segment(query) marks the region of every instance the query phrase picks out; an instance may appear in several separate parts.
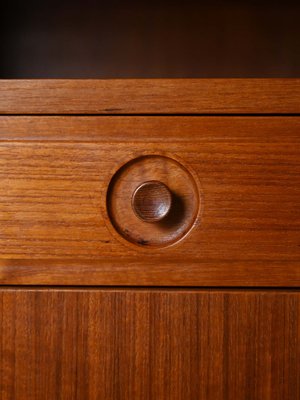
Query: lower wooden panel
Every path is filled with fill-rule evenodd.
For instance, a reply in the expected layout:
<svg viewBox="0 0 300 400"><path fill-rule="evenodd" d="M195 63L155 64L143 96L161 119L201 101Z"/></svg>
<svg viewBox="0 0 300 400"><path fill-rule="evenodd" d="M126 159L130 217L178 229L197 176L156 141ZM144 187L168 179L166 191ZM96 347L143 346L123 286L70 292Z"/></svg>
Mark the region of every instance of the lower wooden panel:
<svg viewBox="0 0 300 400"><path fill-rule="evenodd" d="M91 400L96 399L161 400L194 399L213 400L256 400L295 400L300 398L300 292L273 291L157 290L43 289L4 289L0 290L0 353L1 357L0 400Z"/></svg>

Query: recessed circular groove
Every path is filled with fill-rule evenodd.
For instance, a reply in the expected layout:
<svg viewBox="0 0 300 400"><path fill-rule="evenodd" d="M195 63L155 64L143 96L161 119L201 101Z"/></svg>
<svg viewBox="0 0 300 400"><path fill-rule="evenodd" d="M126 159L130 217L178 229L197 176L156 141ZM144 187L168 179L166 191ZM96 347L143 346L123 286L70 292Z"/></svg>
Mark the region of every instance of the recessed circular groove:
<svg viewBox="0 0 300 400"><path fill-rule="evenodd" d="M106 203L108 218L115 231L119 234L120 238L136 245L146 248L162 248L177 243L190 233L199 215L200 203L199 187L194 173L175 159L162 155L146 155L131 160L120 168L111 179L107 192Z"/></svg>

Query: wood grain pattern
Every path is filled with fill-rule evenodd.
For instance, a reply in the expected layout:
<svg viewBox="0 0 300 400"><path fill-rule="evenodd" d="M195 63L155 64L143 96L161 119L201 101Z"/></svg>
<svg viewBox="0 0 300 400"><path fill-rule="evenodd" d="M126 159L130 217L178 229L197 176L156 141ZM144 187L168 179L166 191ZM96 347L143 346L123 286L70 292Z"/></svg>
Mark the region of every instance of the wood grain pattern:
<svg viewBox="0 0 300 400"><path fill-rule="evenodd" d="M113 117L0 117L0 219L1 223L0 246L0 282L4 284L161 285L200 286L214 285L296 286L300 284L300 232L300 154L299 118L295 117ZM140 154L164 153L179 158L196 172L201 184L203 207L200 223L183 242L169 248L149 252L122 244L108 228L105 210L105 196L109 181L119 166Z"/></svg>
<svg viewBox="0 0 300 400"><path fill-rule="evenodd" d="M300 293L279 291L215 291L132 290L66 289L23 289L0 289L0 400L80 400L84 399L137 400L284 400L298 400L300 396Z"/></svg>
<svg viewBox="0 0 300 400"><path fill-rule="evenodd" d="M233 114L287 114L300 114L300 79L147 79L116 79L112 80L0 80L0 114Z"/></svg>

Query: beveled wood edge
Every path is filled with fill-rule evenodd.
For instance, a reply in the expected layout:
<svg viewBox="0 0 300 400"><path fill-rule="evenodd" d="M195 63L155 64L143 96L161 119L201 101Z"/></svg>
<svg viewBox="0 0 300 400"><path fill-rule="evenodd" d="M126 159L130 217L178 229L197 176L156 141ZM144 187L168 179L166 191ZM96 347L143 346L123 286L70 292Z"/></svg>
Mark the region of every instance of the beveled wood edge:
<svg viewBox="0 0 300 400"><path fill-rule="evenodd" d="M183 263L179 263L161 260L153 261L152 263L133 260L121 260L116 259L96 260L2 260L0 262L0 285L90 286L120 286L195 287L283 287L300 288L300 275L299 262L295 261L278 262L254 261L240 261L216 262L212 261L198 262L188 260Z"/></svg>
<svg viewBox="0 0 300 400"><path fill-rule="evenodd" d="M114 115L118 114L131 115L142 114L167 115L236 114L300 114L300 79L295 78L255 79L239 79L151 79L65 80L61 79L47 80L0 80L0 114L30 115L34 114L53 115L79 114Z"/></svg>

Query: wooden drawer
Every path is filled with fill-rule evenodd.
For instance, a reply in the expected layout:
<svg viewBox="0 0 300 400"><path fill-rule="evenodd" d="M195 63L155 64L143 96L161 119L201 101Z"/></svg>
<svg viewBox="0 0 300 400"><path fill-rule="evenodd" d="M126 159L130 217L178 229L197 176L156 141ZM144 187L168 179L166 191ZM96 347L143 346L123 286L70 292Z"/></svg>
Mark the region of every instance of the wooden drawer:
<svg viewBox="0 0 300 400"><path fill-rule="evenodd" d="M297 400L300 396L300 335L299 328L300 306L300 294L296 291L269 291L164 290L38 289L0 289L0 400L35 400L45 399L80 400L84 399L163 400L243 400L247 398L255 400Z"/></svg>
<svg viewBox="0 0 300 400"><path fill-rule="evenodd" d="M0 246L0 284L105 285L228 286L298 286L300 281L300 118L294 116L58 116L1 116L0 121L0 221L1 225ZM162 176L170 187L182 184L187 192L179 193L186 209L178 210L175 226L150 227L150 240L167 240L155 247L141 236L141 241L131 242L138 228L132 222L129 197L125 198L118 188L110 191L111 182L119 178L126 180L125 190L129 191L140 182ZM119 196L125 207L112 215L109 209ZM133 164L138 173L131 177L125 166ZM190 218L188 228L177 235L187 218ZM192 217L188 215L190 204L194 209ZM175 236L168 242L169 229ZM170 167L166 159L175 165ZM122 221L122 230L117 230Z"/></svg>

